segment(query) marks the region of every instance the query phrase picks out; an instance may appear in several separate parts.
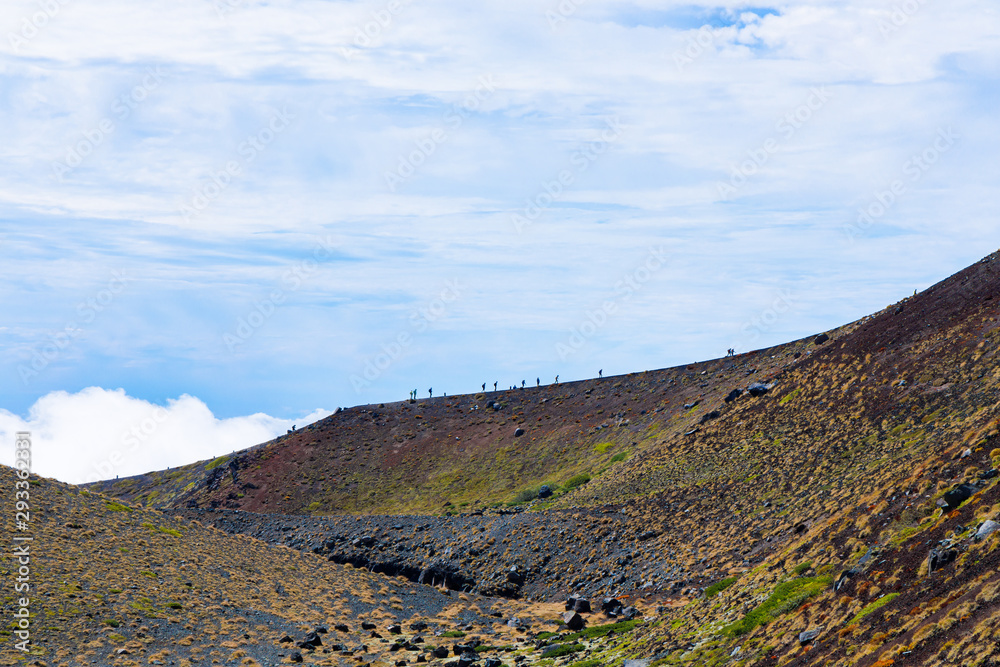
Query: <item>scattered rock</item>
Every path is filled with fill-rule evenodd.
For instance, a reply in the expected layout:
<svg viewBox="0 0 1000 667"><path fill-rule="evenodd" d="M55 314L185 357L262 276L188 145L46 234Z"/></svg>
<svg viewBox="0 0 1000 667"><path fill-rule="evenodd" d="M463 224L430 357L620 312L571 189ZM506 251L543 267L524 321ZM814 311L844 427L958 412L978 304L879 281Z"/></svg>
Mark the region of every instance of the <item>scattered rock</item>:
<svg viewBox="0 0 1000 667"><path fill-rule="evenodd" d="M987 480L996 478L1000 473L997 469L992 469L982 473L980 476L980 480Z"/></svg>
<svg viewBox="0 0 1000 667"><path fill-rule="evenodd" d="M711 420L716 419L722 415L719 411L715 410L705 414L701 418L699 423L704 424Z"/></svg>
<svg viewBox="0 0 1000 667"><path fill-rule="evenodd" d="M830 340L829 336L825 333L817 336L813 341L815 345L821 345Z"/></svg>
<svg viewBox="0 0 1000 667"><path fill-rule="evenodd" d="M585 613L591 613L592 610L590 601L576 594L572 594L567 600L565 604L565 611L575 611L582 614Z"/></svg>
<svg viewBox="0 0 1000 667"><path fill-rule="evenodd" d="M958 551L954 549L941 550L937 549L932 549L928 556L928 572L931 573L941 569L955 560L958 555Z"/></svg>
<svg viewBox="0 0 1000 667"><path fill-rule="evenodd" d="M574 611L568 611L563 614L563 620L569 630L574 631L580 631L584 626L584 620L580 614Z"/></svg>
<svg viewBox="0 0 1000 667"><path fill-rule="evenodd" d="M976 535L976 539L980 540L984 539L994 532L1000 529L1000 523L990 520L986 520L979 528Z"/></svg>
<svg viewBox="0 0 1000 667"><path fill-rule="evenodd" d="M815 640L822 632L822 628L812 630L803 632L799 634L798 638L800 645L805 645Z"/></svg>
<svg viewBox="0 0 1000 667"><path fill-rule="evenodd" d="M747 392L754 397L758 397L763 395L773 388L774 384L767 384L759 382L755 382L748 387Z"/></svg>
<svg viewBox="0 0 1000 667"><path fill-rule="evenodd" d="M311 632L306 635L304 639L296 644L297 647L303 649L314 649L322 645L322 642L319 636L316 632Z"/></svg>
<svg viewBox="0 0 1000 667"><path fill-rule="evenodd" d="M961 484L944 494L943 499L946 504L946 511L952 511L958 508L964 502L979 490L976 486L969 484Z"/></svg>
<svg viewBox="0 0 1000 667"><path fill-rule="evenodd" d="M293 652L290 656L290 660L295 663L299 663L303 662L303 658L301 652Z"/></svg>
<svg viewBox="0 0 1000 667"><path fill-rule="evenodd" d="M661 533L655 530L651 530L641 533L638 537L638 541L647 541L654 538L659 536Z"/></svg>
<svg viewBox="0 0 1000 667"><path fill-rule="evenodd" d="M517 427L514 433L514 437L518 437L523 436L525 432L523 428Z"/></svg>
<svg viewBox="0 0 1000 667"><path fill-rule="evenodd" d="M553 494L552 488L547 485L543 485L538 492L538 497L543 499L551 497Z"/></svg>
<svg viewBox="0 0 1000 667"><path fill-rule="evenodd" d="M402 629L400 625L394 624L395 625L390 625L387 629L388 632L393 635L398 635L402 633Z"/></svg>
<svg viewBox="0 0 1000 667"><path fill-rule="evenodd" d="M730 403L742 396L743 392L741 389L734 389L729 393L725 399L725 403Z"/></svg>
<svg viewBox="0 0 1000 667"><path fill-rule="evenodd" d="M619 600L615 598L605 598L602 603L602 610L609 616L614 617L618 615L623 608L623 603Z"/></svg>

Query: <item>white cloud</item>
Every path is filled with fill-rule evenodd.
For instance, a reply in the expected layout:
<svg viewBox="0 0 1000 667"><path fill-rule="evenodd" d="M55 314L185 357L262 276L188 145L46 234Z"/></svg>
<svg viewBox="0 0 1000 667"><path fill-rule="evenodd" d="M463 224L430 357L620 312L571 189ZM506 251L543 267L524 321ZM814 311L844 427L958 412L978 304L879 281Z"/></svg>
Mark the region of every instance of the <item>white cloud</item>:
<svg viewBox="0 0 1000 667"><path fill-rule="evenodd" d="M129 396L122 389L111 390L91 386L73 394L61 390L45 395L32 406L26 419L0 409L0 442L10 449L17 431L31 432L33 473L71 483L80 483L144 473L211 458L262 443L286 432L293 424L305 425L328 415L328 411L319 409L297 420L279 419L262 413L220 420L199 398L183 395L162 406ZM4 456L13 462L12 449Z"/></svg>

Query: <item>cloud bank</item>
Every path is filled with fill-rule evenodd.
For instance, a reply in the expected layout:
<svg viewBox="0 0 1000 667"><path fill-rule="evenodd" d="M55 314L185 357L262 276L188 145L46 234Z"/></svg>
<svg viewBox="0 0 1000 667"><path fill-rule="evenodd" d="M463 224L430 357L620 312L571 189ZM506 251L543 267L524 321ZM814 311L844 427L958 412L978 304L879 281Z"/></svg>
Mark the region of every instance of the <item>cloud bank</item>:
<svg viewBox="0 0 1000 667"><path fill-rule="evenodd" d="M220 420L200 399L186 395L159 405L129 396L122 389L112 390L90 387L75 393L53 392L39 399L32 407L26 419L0 409L0 438L9 459L13 460L13 442L16 431L31 432L33 472L74 484L139 474L215 457L270 440L293 426L309 423L328 415L329 411L317 410L297 420L278 419L262 413Z"/></svg>

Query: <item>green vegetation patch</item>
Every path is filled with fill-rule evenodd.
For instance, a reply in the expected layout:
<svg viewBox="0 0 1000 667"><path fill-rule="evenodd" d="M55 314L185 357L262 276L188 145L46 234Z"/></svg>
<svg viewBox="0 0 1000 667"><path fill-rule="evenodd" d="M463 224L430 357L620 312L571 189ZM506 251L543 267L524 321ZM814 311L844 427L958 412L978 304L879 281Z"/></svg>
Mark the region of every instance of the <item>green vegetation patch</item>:
<svg viewBox="0 0 1000 667"><path fill-rule="evenodd" d="M794 575L800 576L812 569L812 561L808 562L805 562L798 565L793 569Z"/></svg>
<svg viewBox="0 0 1000 667"><path fill-rule="evenodd" d="M562 644L564 645L554 646L543 652L542 658L555 658L573 654L585 650L584 646L580 644Z"/></svg>
<svg viewBox="0 0 1000 667"><path fill-rule="evenodd" d="M634 620L596 626L568 635L565 640L571 642L585 638L590 639L606 637L611 634L622 634L629 632L642 623L640 620Z"/></svg>
<svg viewBox="0 0 1000 667"><path fill-rule="evenodd" d="M133 508L129 507L126 505L113 501L106 501L106 506L109 510L117 512L132 512Z"/></svg>
<svg viewBox="0 0 1000 667"><path fill-rule="evenodd" d="M797 388L779 400L779 405L784 405L791 401L798 396L801 392L801 388Z"/></svg>
<svg viewBox="0 0 1000 667"><path fill-rule="evenodd" d="M711 598L732 586L739 578L734 576L722 580L711 585L705 591L706 598Z"/></svg>
<svg viewBox="0 0 1000 667"><path fill-rule="evenodd" d="M722 633L730 638L742 636L750 632L760 625L765 624L779 616L798 607L808 599L821 593L833 580L829 577L798 578L796 579L779 583L769 598L752 610L742 619L724 627Z"/></svg>
<svg viewBox="0 0 1000 667"><path fill-rule="evenodd" d="M464 632L456 630L451 630L442 633L441 636L448 638L463 638L467 635Z"/></svg>
<svg viewBox="0 0 1000 667"><path fill-rule="evenodd" d="M211 470L215 468L228 462L230 458L230 455L224 455L219 457L208 463L205 467L205 471Z"/></svg>
<svg viewBox="0 0 1000 667"><path fill-rule="evenodd" d="M855 624L864 618L890 602L894 599L899 596L899 593L892 593L881 597L865 607L848 623L848 625Z"/></svg>
<svg viewBox="0 0 1000 667"><path fill-rule="evenodd" d="M610 462L615 463L626 460L628 455L626 452L622 452L617 454L611 458Z"/></svg>
<svg viewBox="0 0 1000 667"><path fill-rule="evenodd" d="M568 667L604 667L604 663L602 661L594 659L589 660L581 661L573 663Z"/></svg>
<svg viewBox="0 0 1000 667"><path fill-rule="evenodd" d="M610 448L614 447L614 443L610 442L603 442L595 445L595 450L600 453L604 453Z"/></svg>
<svg viewBox="0 0 1000 667"><path fill-rule="evenodd" d="M590 475L586 473L582 473L571 477L565 484L566 489L573 489L584 484L588 483L592 479Z"/></svg>

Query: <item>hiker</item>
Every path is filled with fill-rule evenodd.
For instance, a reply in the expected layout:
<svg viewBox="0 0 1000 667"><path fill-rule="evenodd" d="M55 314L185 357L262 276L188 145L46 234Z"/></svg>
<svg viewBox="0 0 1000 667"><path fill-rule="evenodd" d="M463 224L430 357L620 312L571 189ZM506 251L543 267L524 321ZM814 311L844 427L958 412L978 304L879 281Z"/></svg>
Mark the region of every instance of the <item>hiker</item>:
<svg viewBox="0 0 1000 667"><path fill-rule="evenodd" d="M496 380L494 383L494 391L497 391L497 387L498 383Z"/></svg>
<svg viewBox="0 0 1000 667"><path fill-rule="evenodd" d="M486 383L484 382L482 385L482 391L486 392L485 391Z"/></svg>
<svg viewBox="0 0 1000 667"><path fill-rule="evenodd" d="M430 399L432 396L432 388L431 388L428 389L429 397Z"/></svg>
<svg viewBox="0 0 1000 667"><path fill-rule="evenodd" d="M536 378L536 387L540 387L540 378Z"/></svg>
<svg viewBox="0 0 1000 667"><path fill-rule="evenodd" d="M559 380L559 375L556 375L555 378L555 384L558 384Z"/></svg>
<svg viewBox="0 0 1000 667"><path fill-rule="evenodd" d="M522 380L521 389L524 389L525 385L526 384L524 380Z"/></svg>
<svg viewBox="0 0 1000 667"><path fill-rule="evenodd" d="M599 372L599 378L602 378L603 376L603 369L600 369Z"/></svg>

